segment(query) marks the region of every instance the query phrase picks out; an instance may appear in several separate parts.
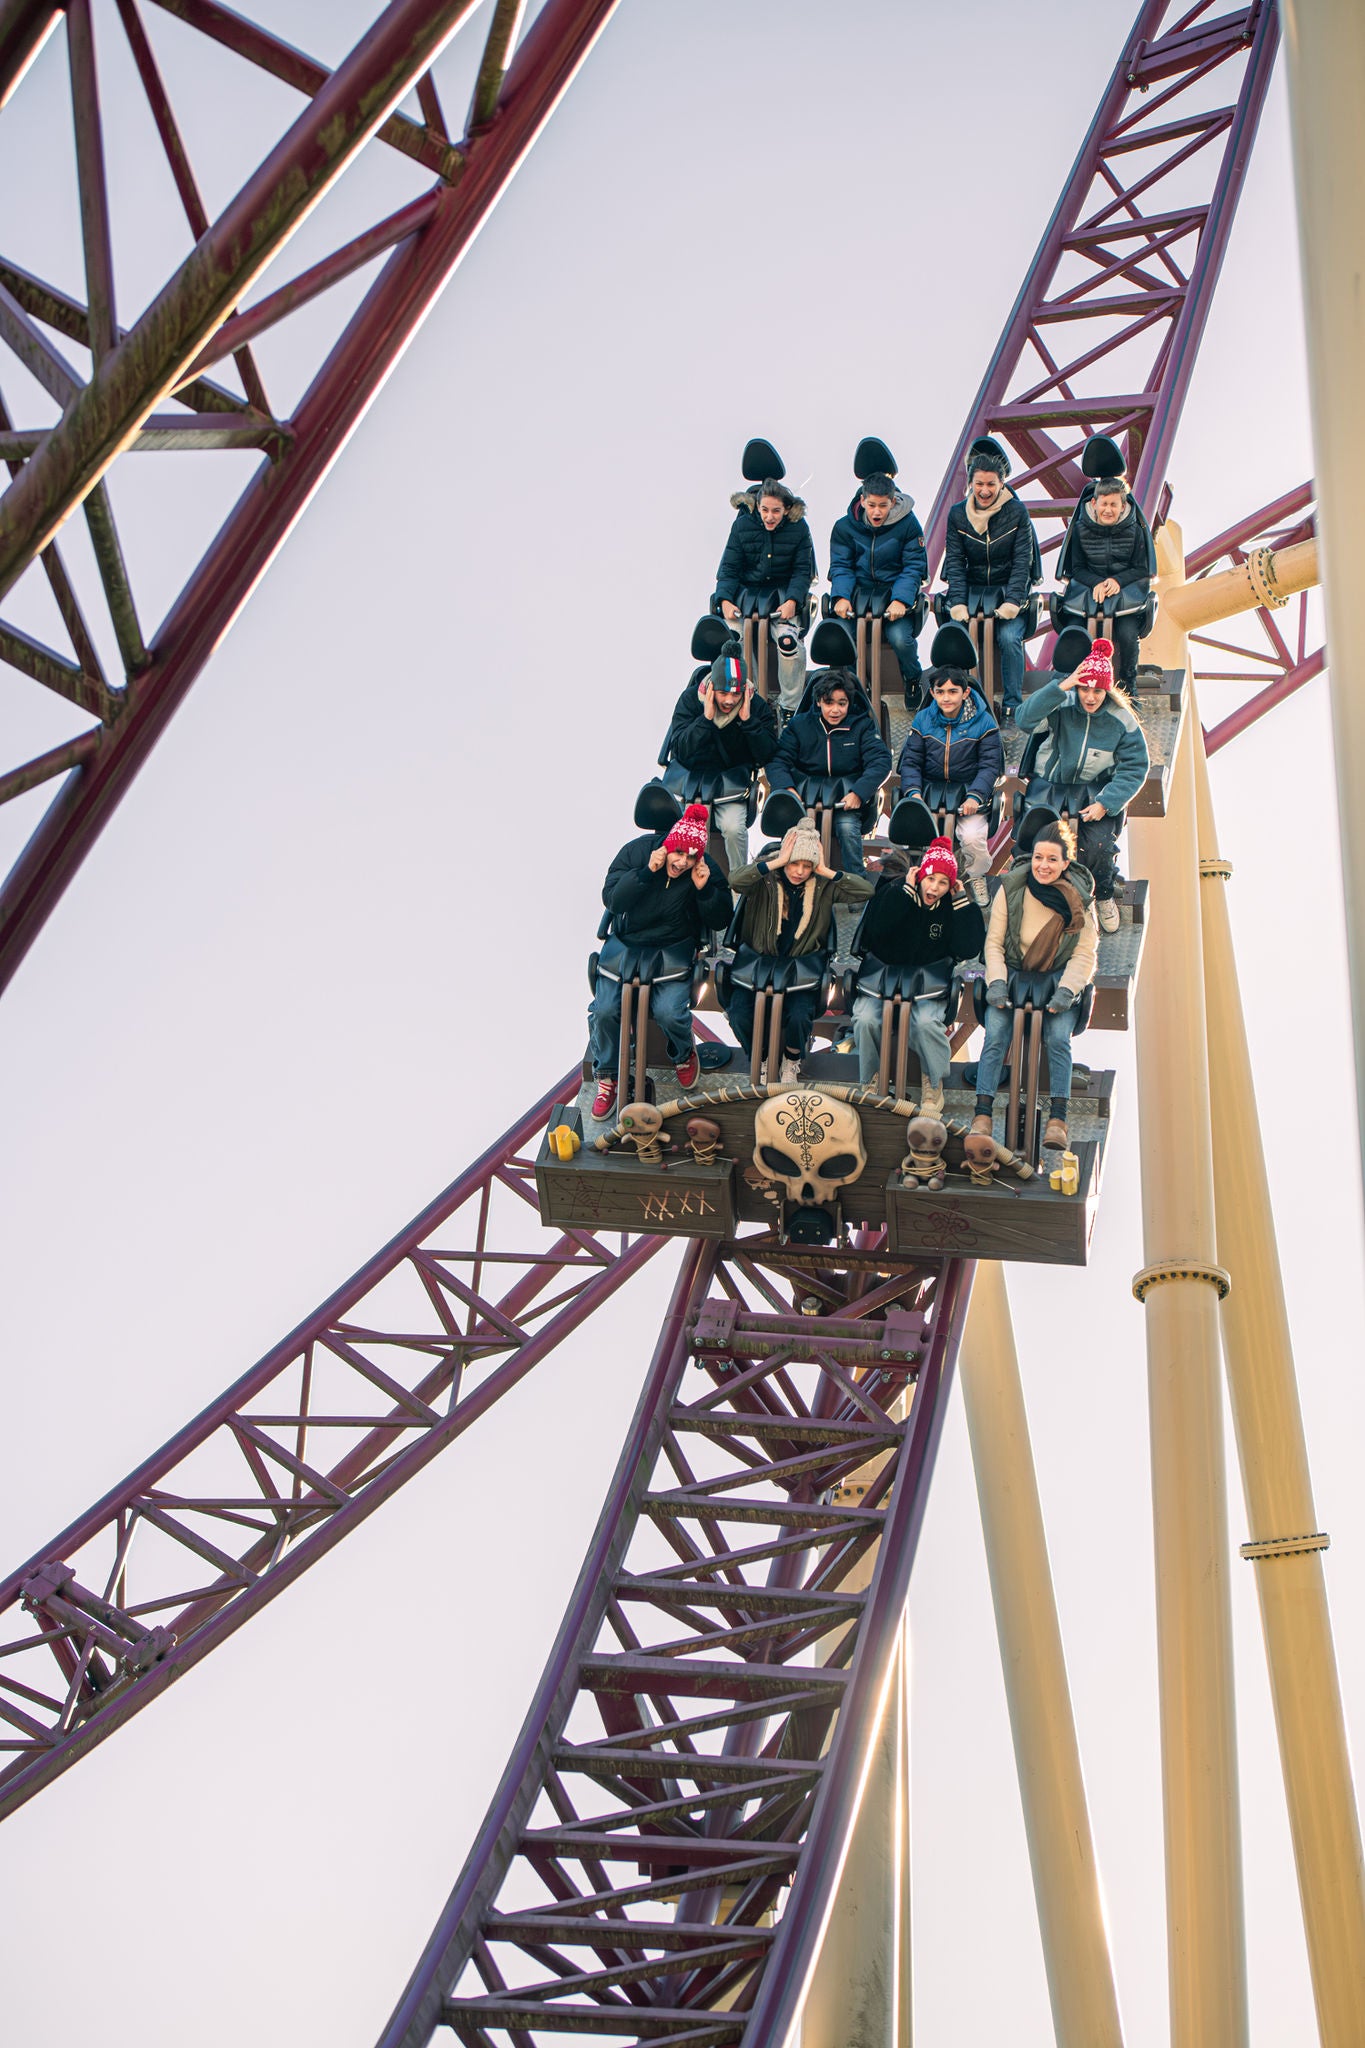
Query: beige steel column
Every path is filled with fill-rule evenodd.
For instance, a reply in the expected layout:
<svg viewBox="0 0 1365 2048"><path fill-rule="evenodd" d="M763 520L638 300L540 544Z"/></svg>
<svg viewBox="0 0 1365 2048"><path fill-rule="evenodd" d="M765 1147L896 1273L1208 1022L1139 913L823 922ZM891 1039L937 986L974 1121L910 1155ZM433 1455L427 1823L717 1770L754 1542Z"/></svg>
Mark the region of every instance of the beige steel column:
<svg viewBox="0 0 1365 2048"><path fill-rule="evenodd" d="M1136 1005L1145 1269L1133 1283L1146 1308L1172 2048L1247 2048L1247 2007L1218 1314L1222 1278L1216 1264L1193 773L1187 716L1162 820L1129 820L1131 867L1150 882L1148 933Z"/></svg>
<svg viewBox="0 0 1365 2048"><path fill-rule="evenodd" d="M958 1365L965 1403L1057 2048L1121 2048L1122 2033L1028 1425L1003 1268L986 1262L978 1264Z"/></svg>
<svg viewBox="0 0 1365 2048"><path fill-rule="evenodd" d="M1226 897L1229 867L1219 856L1207 767L1197 721L1193 727L1202 885L1202 920L1219 1257L1234 1283L1221 1312L1224 1349L1251 1539L1246 1547L1255 1571L1322 2048L1358 2048L1365 2039L1365 1867L1327 1600L1309 1468Z"/></svg>
<svg viewBox="0 0 1365 2048"><path fill-rule="evenodd" d="M800 2048L910 2048L912 2024L910 1962L908 1650L907 1625L903 1623L872 1761L834 1903L801 2014Z"/></svg>
<svg viewBox="0 0 1365 2048"><path fill-rule="evenodd" d="M1355 1036L1358 1106L1365 1144L1365 823L1359 797L1365 782L1365 647L1359 627L1358 567L1365 550L1365 389L1365 120L1365 9L1360 0L1285 0L1284 12L1315 461L1319 533L1323 549L1328 648Z"/></svg>

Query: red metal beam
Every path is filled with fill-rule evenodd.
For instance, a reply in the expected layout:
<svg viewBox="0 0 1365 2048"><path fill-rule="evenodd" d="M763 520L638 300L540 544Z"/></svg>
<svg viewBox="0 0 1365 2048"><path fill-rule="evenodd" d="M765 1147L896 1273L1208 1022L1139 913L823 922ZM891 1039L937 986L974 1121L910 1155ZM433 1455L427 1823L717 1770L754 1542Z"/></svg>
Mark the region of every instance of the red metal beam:
<svg viewBox="0 0 1365 2048"><path fill-rule="evenodd" d="M532 1153L553 1105L576 1094L582 1076L577 1067L532 1105L509 1131L312 1315L151 1457L0 1584L0 1819L52 1781L226 1639L484 1414L662 1247L664 1239L643 1236L606 1244L588 1230L557 1235L539 1226Z"/></svg>
<svg viewBox="0 0 1365 2048"><path fill-rule="evenodd" d="M156 636L119 722L101 733L94 753L65 784L0 890L0 989L6 986L52 909L167 724L400 357L614 10L617 0L549 0L530 28L504 81L496 116L466 147L464 170L456 186L437 188L425 227L398 246L313 382L291 424L292 445L253 480ZM178 348L161 354L178 358L171 378L187 373L206 333L187 351L189 324ZM26 554L54 508L44 497L19 553ZM46 450L31 461L15 492L44 457ZM316 123L321 93L304 121ZM155 401L132 408L141 421ZM106 367L112 371L125 352L120 346Z"/></svg>
<svg viewBox="0 0 1365 2048"><path fill-rule="evenodd" d="M1215 753L1309 681L1324 671L1326 664L1326 650L1320 649L1280 677L1277 681L1258 693L1205 734L1205 751L1209 756Z"/></svg>

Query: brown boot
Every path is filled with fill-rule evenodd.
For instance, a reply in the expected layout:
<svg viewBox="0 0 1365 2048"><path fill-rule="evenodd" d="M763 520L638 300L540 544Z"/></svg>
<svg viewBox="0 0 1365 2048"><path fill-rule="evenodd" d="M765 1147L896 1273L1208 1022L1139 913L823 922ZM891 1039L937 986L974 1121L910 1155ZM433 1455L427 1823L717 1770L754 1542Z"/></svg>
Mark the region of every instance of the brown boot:
<svg viewBox="0 0 1365 2048"><path fill-rule="evenodd" d="M991 1116L984 1113L978 1113L973 1119L970 1128L970 1135L993 1135L993 1120Z"/></svg>
<svg viewBox="0 0 1365 2048"><path fill-rule="evenodd" d="M1042 1143L1044 1148L1066 1150L1069 1144L1069 1137L1066 1123L1061 1118L1054 1116L1049 1118L1043 1136Z"/></svg>

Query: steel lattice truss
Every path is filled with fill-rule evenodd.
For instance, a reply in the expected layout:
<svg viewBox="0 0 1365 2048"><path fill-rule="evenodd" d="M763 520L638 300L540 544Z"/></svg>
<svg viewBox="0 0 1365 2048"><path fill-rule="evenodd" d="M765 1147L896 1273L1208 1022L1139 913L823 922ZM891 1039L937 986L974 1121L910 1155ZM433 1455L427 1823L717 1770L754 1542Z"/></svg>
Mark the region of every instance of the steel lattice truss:
<svg viewBox="0 0 1365 2048"><path fill-rule="evenodd" d="M1225 250L1278 45L1278 13L1271 0L1215 14L1212 0L1182 7L1171 0L1147 0L1134 25L987 370L927 524L929 563L941 562L948 510L963 490L963 460L974 437L993 433L1012 450L1016 466L1009 485L1025 498L1037 523L1044 559L1057 551L1081 486L1080 454L1090 434L1106 432L1125 445L1135 495L1150 519L1160 517L1175 433Z"/></svg>
<svg viewBox="0 0 1365 2048"><path fill-rule="evenodd" d="M134 1714L289 1584L499 1400L660 1248L664 1239L546 1233L540 1223L532 1158L550 1109L578 1086L576 1069L311 1317L123 1483L0 1585L0 1817L11 1811Z"/></svg>
<svg viewBox="0 0 1365 2048"><path fill-rule="evenodd" d="M525 0L495 0L465 126L450 130L430 66L479 0L393 0L334 73L214 0L120 0L100 17L100 37L124 36L146 104L148 144L162 154L184 218L188 256L128 329L115 302L116 256L146 231L141 214L119 218L109 196L92 0L5 0L0 6L0 108L59 21L68 49L86 290L81 302L0 254L0 455L12 479L0 502L0 661L34 688L6 721L8 756L0 753L0 806L53 782L58 790L0 890L0 989L4 986L157 739L390 372L614 8L617 0L548 0L516 48ZM255 473L162 623L149 634L116 522L108 472L133 453L171 465L185 451L259 452ZM194 169L196 137L181 129L147 18L160 11L197 34L223 69L216 119L226 119L245 64L305 96L305 109L218 217L211 220ZM367 147L392 150L411 174L412 195L242 310L243 299L357 152ZM336 320L296 392L268 394L258 351L292 315L383 258L354 315ZM79 508L88 532L92 568L85 580L59 529ZM173 475L163 486L166 521L184 516ZM27 410L6 405L6 385L18 380ZM421 120L397 109L415 88Z"/></svg>
<svg viewBox="0 0 1365 2048"><path fill-rule="evenodd" d="M1189 633L1192 670L1206 710L1210 700L1205 685L1252 682L1262 685L1245 703L1205 732L1206 752L1213 753L1324 670L1326 663L1321 604L1315 587L1297 593L1282 607L1263 606L1210 632L1202 630ZM1260 549L1279 550L1311 538L1316 531L1314 487L1310 481L1255 512L1186 557L1186 571L1191 580L1243 564ZM1221 637L1235 631L1237 638Z"/></svg>
<svg viewBox="0 0 1365 2048"><path fill-rule="evenodd" d="M728 1249L692 1243L617 1472L556 1645L475 1847L383 2040L383 2048L419 2048L444 2023L472 2048L569 2032L708 2048L782 2048L854 1816L904 1603L973 1268L952 1263L878 1277L876 1252L853 1255L851 1274L820 1273L814 1260L761 1243Z"/></svg>

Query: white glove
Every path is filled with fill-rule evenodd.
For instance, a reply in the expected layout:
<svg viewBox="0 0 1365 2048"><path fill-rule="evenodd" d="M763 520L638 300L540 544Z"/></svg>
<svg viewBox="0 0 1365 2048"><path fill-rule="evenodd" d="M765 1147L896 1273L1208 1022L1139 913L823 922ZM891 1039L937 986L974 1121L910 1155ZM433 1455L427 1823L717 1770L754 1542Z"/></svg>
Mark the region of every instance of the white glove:
<svg viewBox="0 0 1365 2048"><path fill-rule="evenodd" d="M970 616L966 605L957 605L950 608L950 617L955 621L965 624Z"/></svg>
<svg viewBox="0 0 1365 2048"><path fill-rule="evenodd" d="M1017 604L1006 601L997 606L997 616L1006 620L1012 620L1019 614L1021 607Z"/></svg>

